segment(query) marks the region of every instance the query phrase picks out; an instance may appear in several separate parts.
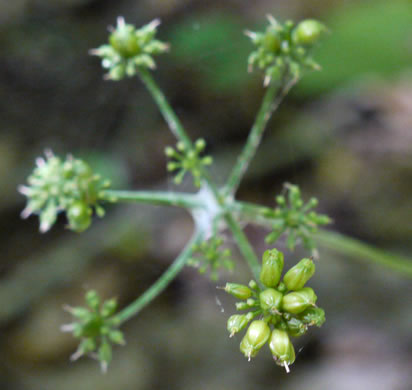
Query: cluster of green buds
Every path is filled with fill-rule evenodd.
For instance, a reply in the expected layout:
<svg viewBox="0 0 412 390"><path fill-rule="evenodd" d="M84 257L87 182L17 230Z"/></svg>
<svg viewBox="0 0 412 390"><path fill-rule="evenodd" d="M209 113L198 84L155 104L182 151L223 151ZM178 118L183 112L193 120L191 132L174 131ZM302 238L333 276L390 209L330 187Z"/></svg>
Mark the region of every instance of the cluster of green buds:
<svg viewBox="0 0 412 390"><path fill-rule="evenodd" d="M285 186L287 192L287 196L281 195L277 196L276 200L278 207L274 209L266 209L262 211L263 215L268 218L273 218L275 221L272 226L272 232L264 238L267 243L274 243L284 233L288 234L287 242L287 246L290 250L294 250L297 240L301 240L305 248L316 254L316 243L312 236L317 232L318 226L331 223L331 219L327 215L319 214L311 210L319 204L316 198L312 198L305 204L301 197L301 193L298 186L287 183Z"/></svg>
<svg viewBox="0 0 412 390"><path fill-rule="evenodd" d="M105 78L113 80L119 80L125 77L130 77L135 76L138 72L139 68L154 69L156 65L152 56L162 54L168 50L169 45L156 39L155 38L160 21L157 19L137 30L133 25L125 23L124 18L120 17L117 20L117 24L116 28L110 28L109 43L101 46L96 49L91 49L90 54L102 57L102 66L110 71Z"/></svg>
<svg viewBox="0 0 412 390"><path fill-rule="evenodd" d="M315 271L315 265L311 259L303 259L286 273L281 282L281 276L284 264L284 255L276 249L264 251L262 262L262 266L260 274L260 281L264 287L260 287L256 281L250 281L248 286L228 282L223 290L242 301L236 303L236 309L249 311L244 314L235 314L228 319L227 328L231 336L242 330L251 322L240 344L240 351L249 359L255 357L264 344L268 343L273 357L277 364L285 368L289 373L289 367L295 360L295 352L290 337L298 337L306 333L309 327L314 325L319 327L325 322L325 315L324 310L316 306L317 298L312 288L305 286L306 282L311 278Z"/></svg>
<svg viewBox="0 0 412 390"><path fill-rule="evenodd" d="M56 221L58 213L62 211L66 212L69 228L74 231L81 232L88 228L91 223L93 211L101 218L104 214L104 210L99 202L103 200L103 193L110 185L110 181L104 179L99 175L94 173L88 164L81 160L69 156L64 160L56 156L50 151L45 151L46 158L37 158L35 169L28 179L28 185L19 186L19 192L28 198L27 205L21 214L24 219L33 214L38 214L40 221L40 232L47 232Z"/></svg>
<svg viewBox="0 0 412 390"><path fill-rule="evenodd" d="M204 139L199 139L195 142L193 147L189 147L182 142L178 142L175 149L169 146L165 148L165 153L168 158L173 159L167 165L167 170L170 172L177 172L174 181L177 185L181 183L186 173L189 172L192 174L194 181L194 185L199 188L201 185L202 172L205 167L211 165L213 161L211 156L207 156L201 157L200 155L204 150L206 146L206 143Z"/></svg>
<svg viewBox="0 0 412 390"><path fill-rule="evenodd" d="M282 79L287 74L293 79L297 79L300 77L302 70L320 70L319 66L313 59L311 55L312 49L327 30L323 24L315 20L304 20L296 25L291 21L286 21L283 25L275 20L272 16L268 15L269 24L264 32L256 32L246 31L246 35L251 39L253 44L258 48L250 54L248 62L250 72L255 65L265 72L265 79L264 84L268 85L271 81L275 82Z"/></svg>
<svg viewBox="0 0 412 390"><path fill-rule="evenodd" d="M62 331L72 333L73 336L81 340L77 351L71 356L71 360L74 361L86 355L96 359L99 361L103 372L106 372L112 357L112 344L123 345L125 344L123 333L118 329L119 322L114 315L117 307L116 299L112 299L102 302L96 291L92 290L86 293L85 299L88 307L75 307L65 306L65 309L74 317L76 321L62 326Z"/></svg>
<svg viewBox="0 0 412 390"><path fill-rule="evenodd" d="M218 237L213 237L208 240L195 245L192 248L194 255L188 260L187 264L198 269L201 274L209 271L211 280L216 281L219 277L219 272L223 269L230 271L234 270L234 263L231 257L231 252L229 248L223 249L221 247L224 242L222 238L217 236Z"/></svg>

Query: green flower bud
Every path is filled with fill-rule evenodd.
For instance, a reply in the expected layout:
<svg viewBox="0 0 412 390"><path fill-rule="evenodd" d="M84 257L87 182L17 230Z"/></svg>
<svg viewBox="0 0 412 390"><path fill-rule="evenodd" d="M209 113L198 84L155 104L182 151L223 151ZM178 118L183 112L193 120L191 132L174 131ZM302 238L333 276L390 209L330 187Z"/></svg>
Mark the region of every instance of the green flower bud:
<svg viewBox="0 0 412 390"><path fill-rule="evenodd" d="M284 276L283 280L288 290L299 290L303 288L306 283L313 275L315 271L315 263L310 259L306 258L303 259L297 264L288 271Z"/></svg>
<svg viewBox="0 0 412 390"><path fill-rule="evenodd" d="M283 294L284 293L288 290L287 289L284 283L282 282L280 282L277 288L277 290Z"/></svg>
<svg viewBox="0 0 412 390"><path fill-rule="evenodd" d="M251 297L252 295L252 291L246 286L241 284L231 283L226 283L226 285L224 289L226 292L239 299L245 300Z"/></svg>
<svg viewBox="0 0 412 390"><path fill-rule="evenodd" d="M307 287L302 289L288 294L283 297L282 304L282 308L286 311L293 314L298 314L302 312L310 306L314 306L317 299L317 297L314 292L312 288Z"/></svg>
<svg viewBox="0 0 412 390"><path fill-rule="evenodd" d="M320 327L325 321L325 313L323 309L318 307L308 307L308 308L303 311L303 312L298 315L299 319L309 326L316 325L314 326Z"/></svg>
<svg viewBox="0 0 412 390"><path fill-rule="evenodd" d="M67 216L69 223L70 229L79 233L85 230L90 226L91 222L91 216L92 212L91 208L81 201L77 201L70 206L67 211Z"/></svg>
<svg viewBox="0 0 412 390"><path fill-rule="evenodd" d="M245 328L246 326L253 317L253 313L249 313L247 314L239 315L237 314L233 315L228 319L227 324L227 329L230 334L230 338L231 337L236 333Z"/></svg>
<svg viewBox="0 0 412 390"><path fill-rule="evenodd" d="M318 42L320 38L327 30L325 26L321 23L315 20L308 19L301 22L296 26L292 33L292 39L295 44L306 46L312 46Z"/></svg>
<svg viewBox="0 0 412 390"><path fill-rule="evenodd" d="M122 56L127 58L135 56L141 52L141 48L138 42L138 39L136 35L136 32L133 26L125 24L122 24L119 28L115 29L109 36L109 42L112 47Z"/></svg>
<svg viewBox="0 0 412 390"><path fill-rule="evenodd" d="M283 254L276 249L272 249L264 252L262 260L262 266L260 275L260 279L263 284L267 287L275 287L279 282L283 268L284 262L284 258Z"/></svg>
<svg viewBox="0 0 412 390"><path fill-rule="evenodd" d="M295 360L295 353L293 345L290 340L287 332L283 330L274 329L271 335L269 346L272 353L273 357L278 365L283 366L289 374L289 365L293 364Z"/></svg>
<svg viewBox="0 0 412 390"><path fill-rule="evenodd" d="M281 46L281 39L278 30L272 26L269 26L267 29L265 34L263 38L263 47L268 51L272 53L277 53L279 50Z"/></svg>
<svg viewBox="0 0 412 390"><path fill-rule="evenodd" d="M266 322L262 320L254 320L250 325L244 337L241 342L240 347L241 352L250 360L251 357L255 357L260 349L268 340L270 336L270 329Z"/></svg>
<svg viewBox="0 0 412 390"><path fill-rule="evenodd" d="M278 291L272 288L269 288L260 293L259 297L260 301L260 305L263 310L268 311L272 314L278 313L280 307L282 302L282 300L283 294Z"/></svg>
<svg viewBox="0 0 412 390"><path fill-rule="evenodd" d="M307 327L303 322L296 318L292 317L287 321L287 331L290 336L294 337L298 337L306 333L307 329Z"/></svg>

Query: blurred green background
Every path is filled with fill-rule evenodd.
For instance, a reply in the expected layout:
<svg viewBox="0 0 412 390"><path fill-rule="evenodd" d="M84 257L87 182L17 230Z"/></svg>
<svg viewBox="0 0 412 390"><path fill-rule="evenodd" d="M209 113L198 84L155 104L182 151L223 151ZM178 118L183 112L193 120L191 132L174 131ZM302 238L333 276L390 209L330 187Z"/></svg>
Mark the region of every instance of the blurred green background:
<svg viewBox="0 0 412 390"><path fill-rule="evenodd" d="M150 0L17 0L0 2L0 210L1 214L0 311L0 388L5 390L214 389L372 389L411 390L412 338L411 280L382 267L348 258L322 248L313 283L328 321L295 342L299 355L288 376L274 364L266 348L250 363L237 351L241 336L229 339L225 328L228 316L234 312L233 301L193 269L185 269L162 296L124 327L128 345L115 350L113 363L105 377L101 375L97 363L87 358L71 364L69 358L77 343L58 329L71 318L62 310L62 304L81 305L86 289L95 288L105 297L117 296L122 307L139 295L157 278L183 247L193 229L190 218L184 211L145 206L123 205L109 208L108 215L81 236L66 230L63 218L50 233L39 235L36 217L23 222L19 217L25 201L15 190L29 175L35 160L47 147L62 155L70 153L88 160L99 172L112 178L115 189L175 189L165 169L164 147L174 142L150 97L137 79L115 83L103 81L99 61L87 52L107 40L107 25L114 25L118 15L139 26L159 16L162 20L159 37L171 43L171 53L160 58L155 76L194 139L204 136L216 161L215 176L223 182L247 134L263 94L261 76L246 72L246 59L251 46L242 30L263 26L267 12L279 19L317 17L332 30L315 56L324 70L307 75L286 101L270 124L261 148L239 192L239 198L271 205L286 180L300 185L306 198L317 195L321 210L334 218L334 229L390 251L412 257L412 1L401 0L347 1L329 0L250 1ZM264 230L250 225L246 230L260 254L264 249ZM251 276L241 261L234 275L224 275L221 281L247 282ZM288 252L289 266L305 254Z"/></svg>

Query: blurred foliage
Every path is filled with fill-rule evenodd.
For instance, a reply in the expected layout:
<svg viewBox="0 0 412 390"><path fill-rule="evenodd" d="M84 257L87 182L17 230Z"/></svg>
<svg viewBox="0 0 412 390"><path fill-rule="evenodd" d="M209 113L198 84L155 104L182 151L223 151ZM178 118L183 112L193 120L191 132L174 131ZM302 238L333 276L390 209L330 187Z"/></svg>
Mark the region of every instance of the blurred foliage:
<svg viewBox="0 0 412 390"><path fill-rule="evenodd" d="M412 2L407 0L376 0L358 2L348 4L344 2L332 10L331 14L324 17L324 21L331 28L331 33L316 52L316 59L322 66L322 71L313 73L302 80L298 87L298 91L306 95L311 95L330 90L351 80L364 76L371 75L390 76L400 73L403 69L412 67Z"/></svg>

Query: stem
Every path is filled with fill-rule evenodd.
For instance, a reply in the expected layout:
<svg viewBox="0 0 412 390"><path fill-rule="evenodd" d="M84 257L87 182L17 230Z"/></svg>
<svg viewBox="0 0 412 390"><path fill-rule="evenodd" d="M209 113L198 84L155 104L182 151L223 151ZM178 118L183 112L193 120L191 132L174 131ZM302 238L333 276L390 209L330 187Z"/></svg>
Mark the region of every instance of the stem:
<svg viewBox="0 0 412 390"><path fill-rule="evenodd" d="M244 175L260 144L266 125L273 113L279 106L283 99L298 80L294 78L287 82L284 87L279 88L279 85L275 83L269 86L264 96L263 101L250 132L246 143L230 175L225 188L225 193L233 196L237 190ZM282 86L284 85L282 80Z"/></svg>
<svg viewBox="0 0 412 390"><path fill-rule="evenodd" d="M412 278L412 261L409 259L402 256L392 254L379 249L375 248L356 239L345 236L339 233L321 230L316 234L316 238L319 243L325 247L344 253L346 255L354 258L367 260L386 267Z"/></svg>
<svg viewBox="0 0 412 390"><path fill-rule="evenodd" d="M316 234L315 239L323 246L337 251L354 258L367 260L386 267L398 272L408 277L412 277L412 260L401 256L392 254L364 243L356 239L335 232L331 232L321 229ZM231 211L240 213L246 219L264 226L271 226L275 219L264 217L260 212L266 208L247 202L234 202L231 207Z"/></svg>
<svg viewBox="0 0 412 390"><path fill-rule="evenodd" d="M158 106L172 133L189 149L193 149L193 145L191 141L178 118L167 101L166 98L155 82L150 73L145 69L140 69L139 74L141 79L148 89ZM224 217L241 251L249 265L256 279L259 274L259 265L258 260L247 238L237 222L230 214L226 213ZM202 170L203 183L211 192L218 205L224 209L226 208L225 199L221 195L219 191L205 170ZM266 109L269 118L272 109L270 106L269 98L265 99L269 105ZM274 97L277 89L273 87L274 91L270 88ZM264 126L268 119L262 118L263 122L262 126ZM253 158L254 151L250 158ZM272 96L271 101L274 100Z"/></svg>
<svg viewBox="0 0 412 390"><path fill-rule="evenodd" d="M127 191L105 190L102 196L103 200L112 200L126 202L132 202L147 203L155 205L161 205L181 207L188 209L199 208L204 207L204 202L195 194L182 193L155 191Z"/></svg>
<svg viewBox="0 0 412 390"><path fill-rule="evenodd" d="M181 271L192 254L192 246L201 240L203 234L201 231L197 231L181 253L169 267L156 282L132 303L117 314L115 318L120 324L125 322L137 314L147 305L160 294Z"/></svg>
<svg viewBox="0 0 412 390"><path fill-rule="evenodd" d="M231 213L228 213L224 216L227 223L240 250L248 264L256 280L259 280L260 268L259 262L253 249L249 241L244 233L241 228L239 224L233 217Z"/></svg>
<svg viewBox="0 0 412 390"><path fill-rule="evenodd" d="M169 104L165 96L156 83L148 70L140 68L138 73L142 81L145 85L151 94L158 106L160 111L168 125L170 129L177 139L184 143L185 146L189 149L193 148L192 142L186 133L180 121Z"/></svg>

